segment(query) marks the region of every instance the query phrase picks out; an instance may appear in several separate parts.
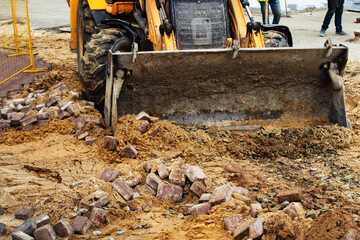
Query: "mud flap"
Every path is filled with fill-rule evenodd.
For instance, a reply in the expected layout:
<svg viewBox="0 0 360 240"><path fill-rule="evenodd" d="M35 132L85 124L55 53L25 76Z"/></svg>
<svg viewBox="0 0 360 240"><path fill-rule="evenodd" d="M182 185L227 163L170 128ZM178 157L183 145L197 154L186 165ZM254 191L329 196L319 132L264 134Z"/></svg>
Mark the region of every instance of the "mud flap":
<svg viewBox="0 0 360 240"><path fill-rule="evenodd" d="M168 119L186 123L209 123L214 122L227 125L241 125L310 126L331 123L336 123L342 126L349 126L346 116L343 86L338 90L333 89L329 71L325 66L331 63L336 63L338 75L342 76L347 60L348 49L344 46L333 47L330 56L326 47L320 48L284 48L238 49L238 56L233 60L234 49L219 49L143 52L138 52L136 62L132 62L133 54L122 52L109 53L112 63L111 72L122 70L130 73L124 78L124 82L117 105L119 114L136 114L142 111Z"/></svg>

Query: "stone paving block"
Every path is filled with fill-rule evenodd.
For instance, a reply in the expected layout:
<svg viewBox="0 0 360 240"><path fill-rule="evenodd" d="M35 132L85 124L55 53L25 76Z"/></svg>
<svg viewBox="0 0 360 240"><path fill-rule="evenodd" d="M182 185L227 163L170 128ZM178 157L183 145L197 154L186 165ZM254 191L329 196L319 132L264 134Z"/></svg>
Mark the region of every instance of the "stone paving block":
<svg viewBox="0 0 360 240"><path fill-rule="evenodd" d="M135 159L138 154L138 152L135 148L130 145L128 145L123 149L122 153L124 157L128 158Z"/></svg>
<svg viewBox="0 0 360 240"><path fill-rule="evenodd" d="M11 120L11 125L14 126L19 126L20 124L20 120L25 117L25 113L9 113L7 117L7 119Z"/></svg>
<svg viewBox="0 0 360 240"><path fill-rule="evenodd" d="M38 120L44 120L49 119L50 115L49 116L49 112L45 112L42 111L38 112L36 116Z"/></svg>
<svg viewBox="0 0 360 240"><path fill-rule="evenodd" d="M112 187L126 200L129 201L134 194L134 191L123 181L119 180L121 179L117 179L112 183Z"/></svg>
<svg viewBox="0 0 360 240"><path fill-rule="evenodd" d="M235 192L236 192L247 197L250 197L249 191L247 189L240 187L232 187L234 193Z"/></svg>
<svg viewBox="0 0 360 240"><path fill-rule="evenodd" d="M6 231L6 225L5 224L0 222L0 236L4 235Z"/></svg>
<svg viewBox="0 0 360 240"><path fill-rule="evenodd" d="M180 186L169 184L160 183L157 189L157 193L156 197L160 199L181 199L183 194L183 188L180 187Z"/></svg>
<svg viewBox="0 0 360 240"><path fill-rule="evenodd" d="M208 202L211 198L212 194L208 193L204 193L200 196L199 201L199 203L206 202Z"/></svg>
<svg viewBox="0 0 360 240"><path fill-rule="evenodd" d="M157 171L161 179L167 179L165 178L169 177L169 173L167 168L166 168L164 164L160 163L159 165L158 163L157 170Z"/></svg>
<svg viewBox="0 0 360 240"><path fill-rule="evenodd" d="M32 217L35 211L34 207L30 206L26 206L22 207L18 210L15 213L15 218L18 219L22 220L26 220Z"/></svg>
<svg viewBox="0 0 360 240"><path fill-rule="evenodd" d="M63 219L59 221L53 226L53 228L56 234L60 237L68 237L74 234L74 230L70 223L65 219Z"/></svg>
<svg viewBox="0 0 360 240"><path fill-rule="evenodd" d="M297 202L291 202L287 207L283 209L284 213L288 215L293 219L297 217L301 218L305 218L305 211L301 203Z"/></svg>
<svg viewBox="0 0 360 240"><path fill-rule="evenodd" d="M78 186L85 183L84 181L78 181L74 182L69 185L70 189L73 189Z"/></svg>
<svg viewBox="0 0 360 240"><path fill-rule="evenodd" d="M42 227L36 229L34 233L34 236L36 240L54 240L58 237L57 236L53 228L50 224L48 224L41 226Z"/></svg>
<svg viewBox="0 0 360 240"><path fill-rule="evenodd" d="M194 193L199 197L201 197L201 195L206 191L206 187L201 181L197 181L195 182L191 185L190 190Z"/></svg>
<svg viewBox="0 0 360 240"><path fill-rule="evenodd" d="M261 217L260 217L257 219L250 225L249 230L249 234L250 238L255 239L259 238L263 235L264 231L263 226L263 222L267 221L266 220L265 218Z"/></svg>
<svg viewBox="0 0 360 240"><path fill-rule="evenodd" d="M78 140L82 140L86 138L86 137L90 135L89 134L86 130L85 132L78 135Z"/></svg>
<svg viewBox="0 0 360 240"><path fill-rule="evenodd" d="M256 202L258 203L254 203L250 204L250 210L252 217L256 218L258 215L258 214L263 212L263 209L260 203Z"/></svg>
<svg viewBox="0 0 360 240"><path fill-rule="evenodd" d="M98 125L100 124L100 122L99 117L95 116L85 115L84 116L86 123L94 123Z"/></svg>
<svg viewBox="0 0 360 240"><path fill-rule="evenodd" d="M153 189L153 188L146 184L145 183L142 187L146 192L154 196L156 195L156 190Z"/></svg>
<svg viewBox="0 0 360 240"><path fill-rule="evenodd" d="M211 198L209 202L212 205L221 204L221 203L229 201L231 197L232 193L232 188L229 184L225 184L223 185L215 188L215 189Z"/></svg>
<svg viewBox="0 0 360 240"><path fill-rule="evenodd" d="M0 120L0 127L4 128L12 126L11 125L11 120Z"/></svg>
<svg viewBox="0 0 360 240"><path fill-rule="evenodd" d="M46 107L49 107L57 103L61 98L60 96L54 96L48 100L45 104Z"/></svg>
<svg viewBox="0 0 360 240"><path fill-rule="evenodd" d="M225 218L224 219L225 228L228 232L229 230L232 234L244 221L245 223L245 220L241 214L236 214L229 217Z"/></svg>
<svg viewBox="0 0 360 240"><path fill-rule="evenodd" d="M202 170L199 167L195 166L190 166L185 170L185 174L191 182L200 181L205 179L206 177Z"/></svg>
<svg viewBox="0 0 360 240"><path fill-rule="evenodd" d="M96 142L97 140L97 138L96 137L88 136L85 138L85 141L86 145L90 145Z"/></svg>
<svg viewBox="0 0 360 240"><path fill-rule="evenodd" d="M75 124L77 128L77 129L81 130L86 124L86 121L84 116L82 115L81 115L75 120Z"/></svg>
<svg viewBox="0 0 360 240"><path fill-rule="evenodd" d="M100 180L103 180L107 182L111 182L115 180L119 176L119 172L114 168L107 168L109 169L105 169L102 173L100 177Z"/></svg>
<svg viewBox="0 0 360 240"><path fill-rule="evenodd" d="M91 210L92 208L97 207L102 207L106 205L110 202L110 198L109 194L103 191L99 190L95 192L86 197L81 200L81 205Z"/></svg>
<svg viewBox="0 0 360 240"><path fill-rule="evenodd" d="M15 232L20 231L26 233L28 235L33 236L33 234L37 227L37 225L33 219L29 218L30 219L25 220L25 222L24 222L13 231Z"/></svg>
<svg viewBox="0 0 360 240"><path fill-rule="evenodd" d="M110 136L105 136L104 139L104 148L112 151L115 151L117 147L119 144L118 139L117 141L116 137Z"/></svg>
<svg viewBox="0 0 360 240"><path fill-rule="evenodd" d="M81 106L78 104L74 103L69 105L66 107L66 109L69 113L71 115L76 115L80 114Z"/></svg>
<svg viewBox="0 0 360 240"><path fill-rule="evenodd" d="M150 117L148 113L147 115L147 113L143 111L141 112L135 116L135 120L150 120Z"/></svg>
<svg viewBox="0 0 360 240"><path fill-rule="evenodd" d="M151 164L148 162L144 164L144 168L145 172L150 173L151 169Z"/></svg>
<svg viewBox="0 0 360 240"><path fill-rule="evenodd" d="M195 218L199 215L207 215L211 207L210 204L206 203L202 203L200 204L194 205L190 210L193 217L194 218Z"/></svg>
<svg viewBox="0 0 360 240"><path fill-rule="evenodd" d="M89 219L90 219L90 220L93 224L96 223L105 223L106 219L105 218L106 213L107 215L107 211L103 209L99 208L93 208Z"/></svg>
<svg viewBox="0 0 360 240"><path fill-rule="evenodd" d="M66 84L64 82L60 82L56 84L50 87L50 88L56 90L54 89L58 89L60 91L66 91L68 90Z"/></svg>
<svg viewBox="0 0 360 240"><path fill-rule="evenodd" d="M49 119L45 120L38 120L35 124L35 125L40 126L48 125L51 121L52 120Z"/></svg>
<svg viewBox="0 0 360 240"><path fill-rule="evenodd" d="M143 134L147 132L149 128L149 122L146 120L138 120L140 121L135 121L135 123L137 126L137 130L140 131L141 134Z"/></svg>
<svg viewBox="0 0 360 240"><path fill-rule="evenodd" d="M20 112L26 113L32 110L33 108L33 106L31 105L27 105L22 107L19 109L19 113Z"/></svg>
<svg viewBox="0 0 360 240"><path fill-rule="evenodd" d="M171 172L169 176L169 182L182 186L186 185L185 184L186 179L185 174L185 170L179 167L174 167Z"/></svg>
<svg viewBox="0 0 360 240"><path fill-rule="evenodd" d="M32 98L29 98L25 100L25 105L30 105L32 102L36 100L33 96Z"/></svg>
<svg viewBox="0 0 360 240"><path fill-rule="evenodd" d="M250 225L252 224L252 221L248 220L240 224L234 232L234 239L237 240L243 240L247 235L248 237Z"/></svg>
<svg viewBox="0 0 360 240"><path fill-rule="evenodd" d="M63 103L59 104L60 110L62 112L66 111L66 108L73 103L71 102L73 101L67 101L65 102L61 102Z"/></svg>
<svg viewBox="0 0 360 240"><path fill-rule="evenodd" d="M11 235L12 240L34 240L34 238L25 233L24 233L20 231L16 232L13 232Z"/></svg>
<svg viewBox="0 0 360 240"><path fill-rule="evenodd" d="M20 99L15 99L13 100L13 104L16 106L21 105L25 105L25 99L23 98L18 98Z"/></svg>
<svg viewBox="0 0 360 240"><path fill-rule="evenodd" d="M39 111L45 107L45 104L39 104L38 105L37 104L35 108L38 112Z"/></svg>
<svg viewBox="0 0 360 240"><path fill-rule="evenodd" d="M23 127L24 127L37 121L37 117L34 115L30 116L28 116L21 119L20 122L20 126Z"/></svg>
<svg viewBox="0 0 360 240"><path fill-rule="evenodd" d="M150 131L149 134L150 136L154 137L159 133L160 129L160 127L156 127Z"/></svg>
<svg viewBox="0 0 360 240"><path fill-rule="evenodd" d="M75 233L81 234L84 235L88 230L91 227L92 223L87 217L83 216L77 216L74 220L73 226Z"/></svg>
<svg viewBox="0 0 360 240"><path fill-rule="evenodd" d="M284 192L283 192L277 195L278 203L283 203L281 202L287 201L292 202L301 201L302 195L302 191L300 190L292 190Z"/></svg>
<svg viewBox="0 0 360 240"><path fill-rule="evenodd" d="M20 129L24 131L29 131L33 129L33 124L29 124L27 125L20 128Z"/></svg>
<svg viewBox="0 0 360 240"><path fill-rule="evenodd" d="M140 176L136 176L138 177L135 177L131 179L125 181L126 184L130 186L128 187L133 187L139 184L140 184L140 183L142 179L142 177Z"/></svg>
<svg viewBox="0 0 360 240"><path fill-rule="evenodd" d="M148 185L156 191L157 191L158 187L158 185L162 183L162 180L154 173L150 173L152 174L149 174L146 180L146 184Z"/></svg>
<svg viewBox="0 0 360 240"><path fill-rule="evenodd" d="M40 227L47 224L50 224L51 219L50 218L48 215L43 215L36 217L34 220L38 228L39 227Z"/></svg>
<svg viewBox="0 0 360 240"><path fill-rule="evenodd" d="M13 108L3 108L0 110L1 114L1 117L5 119L7 119L8 112L9 113L10 113L12 109Z"/></svg>
<svg viewBox="0 0 360 240"><path fill-rule="evenodd" d="M66 111L64 111L60 113L58 117L59 120L62 120L66 118L70 117L70 114Z"/></svg>

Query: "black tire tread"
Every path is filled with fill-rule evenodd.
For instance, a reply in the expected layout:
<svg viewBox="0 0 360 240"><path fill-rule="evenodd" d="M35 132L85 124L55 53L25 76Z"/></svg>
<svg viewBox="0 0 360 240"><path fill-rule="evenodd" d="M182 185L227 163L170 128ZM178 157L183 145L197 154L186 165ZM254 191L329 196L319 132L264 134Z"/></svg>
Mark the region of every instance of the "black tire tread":
<svg viewBox="0 0 360 240"><path fill-rule="evenodd" d="M263 36L265 47L289 47L288 41L285 35L285 34L282 33L278 31L270 30L269 31L265 31L263 32Z"/></svg>
<svg viewBox="0 0 360 240"><path fill-rule="evenodd" d="M89 100L94 102L96 106L101 107L103 103L105 95L105 81L106 75L105 75L107 60L107 55L108 51L119 38L125 37L124 31L119 29L103 29L98 33L96 33L92 39L87 43L85 47L85 51L84 55L81 60L81 65L80 78L82 85L84 97Z"/></svg>

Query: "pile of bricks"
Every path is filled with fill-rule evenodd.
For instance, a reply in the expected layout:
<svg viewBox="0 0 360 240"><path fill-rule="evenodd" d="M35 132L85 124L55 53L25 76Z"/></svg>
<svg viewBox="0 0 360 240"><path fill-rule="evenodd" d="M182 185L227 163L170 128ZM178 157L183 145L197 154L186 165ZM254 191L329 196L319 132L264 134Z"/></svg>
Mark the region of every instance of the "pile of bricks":
<svg viewBox="0 0 360 240"><path fill-rule="evenodd" d="M69 91L65 83L61 82L53 86L47 91L43 90L37 90L29 94L27 98L21 98L8 100L4 100L3 105L0 109L1 114L0 119L0 131L4 128L14 127L23 130L32 130L36 126L40 126L49 124L51 120L56 119L63 120L61 119L70 118L75 124L80 133L82 128L84 127L86 123L93 122L96 124L100 124L99 118L87 115L82 115L81 112L82 108L86 106L94 106L94 103L85 100L81 100L81 94L75 92ZM94 142L94 138L85 133L79 134L79 139L85 139L87 144L90 144ZM71 96L71 98L74 102L66 100L62 100L62 96Z"/></svg>
<svg viewBox="0 0 360 240"><path fill-rule="evenodd" d="M35 211L34 207L30 206L26 206L19 209L15 214L16 219L24 220L25 221L12 232L11 236L13 240L28 240L32 239L41 240L54 240L58 237L68 237L75 233L83 234L88 229L82 225L80 229L80 224L75 220L72 226L65 218L59 221L53 225L50 224L51 220L48 215L42 215L37 217L33 219L32 216L34 215Z"/></svg>

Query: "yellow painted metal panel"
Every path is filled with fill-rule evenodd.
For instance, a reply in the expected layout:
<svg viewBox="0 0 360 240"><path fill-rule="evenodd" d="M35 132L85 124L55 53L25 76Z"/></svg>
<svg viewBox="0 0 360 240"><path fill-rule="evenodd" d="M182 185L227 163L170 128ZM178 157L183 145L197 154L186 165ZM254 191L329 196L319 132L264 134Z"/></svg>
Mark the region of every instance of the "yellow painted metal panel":
<svg viewBox="0 0 360 240"><path fill-rule="evenodd" d="M89 4L91 10L104 10L106 8L106 4L105 0L88 0L88 4Z"/></svg>

